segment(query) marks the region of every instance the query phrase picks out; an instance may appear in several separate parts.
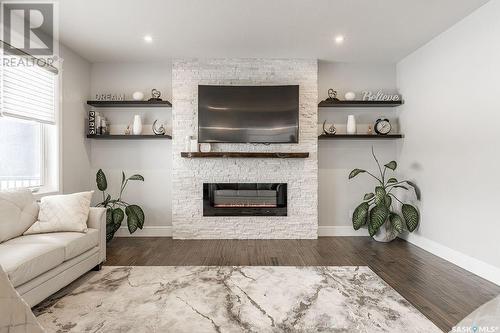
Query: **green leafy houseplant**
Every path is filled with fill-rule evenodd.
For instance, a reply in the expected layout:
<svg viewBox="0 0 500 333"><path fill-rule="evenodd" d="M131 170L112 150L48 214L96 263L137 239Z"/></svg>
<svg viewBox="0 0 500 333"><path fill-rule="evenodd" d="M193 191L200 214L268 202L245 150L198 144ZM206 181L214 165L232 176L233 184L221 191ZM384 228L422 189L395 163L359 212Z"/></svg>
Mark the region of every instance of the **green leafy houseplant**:
<svg viewBox="0 0 500 333"><path fill-rule="evenodd" d="M122 180L119 194L117 199L113 199L106 192L108 186L106 177L102 169L99 169L96 175L96 181L98 189L102 192L103 200L96 206L107 208L106 215L106 240L109 242L121 225L121 224L126 214L127 216L127 223L128 229L131 234L135 232L138 228L142 229L144 224L145 216L143 211L140 206L128 203L122 200L123 193L129 181L144 181L144 177L138 174L136 174L126 178L125 174L122 170Z"/></svg>
<svg viewBox="0 0 500 333"><path fill-rule="evenodd" d="M377 164L380 176L376 176L368 171L361 169L355 169L350 172L349 179L353 178L360 174L365 173L369 175L378 182L374 192L365 194L362 203L355 208L352 219L354 229L357 230L366 224L371 237L375 236L381 227L385 224L386 229L395 237L406 229L412 233L417 227L419 223L420 217L418 209L411 205L403 202L392 192L396 189L401 189L409 191L411 186L414 190L417 200L420 200L421 194L419 189L414 182L407 180L398 181L395 177L386 177L387 170L395 171L397 167L396 161L392 161L384 165L383 170L374 152L372 146L372 154ZM393 198L401 204L401 215L395 210L394 203Z"/></svg>

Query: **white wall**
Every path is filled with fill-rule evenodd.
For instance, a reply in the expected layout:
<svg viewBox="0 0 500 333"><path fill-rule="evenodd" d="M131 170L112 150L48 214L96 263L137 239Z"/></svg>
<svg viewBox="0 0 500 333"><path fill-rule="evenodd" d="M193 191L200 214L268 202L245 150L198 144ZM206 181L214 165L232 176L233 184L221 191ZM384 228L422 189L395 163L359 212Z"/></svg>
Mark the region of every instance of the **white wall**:
<svg viewBox="0 0 500 333"><path fill-rule="evenodd" d="M62 151L62 189L63 193L70 193L88 190L91 188L89 176L90 172L90 145L88 141L85 137L85 118L87 114L85 103L90 95L90 63L76 54L61 44L60 48L61 58L63 59L62 72L62 103L61 107L62 127L61 137Z"/></svg>
<svg viewBox="0 0 500 333"><path fill-rule="evenodd" d="M397 140L385 140L381 141L367 140L320 140L318 153L319 169L319 226L335 226L335 228L321 228L324 234L337 235L365 233L364 229L356 233L352 228L351 217L354 209L359 203L365 193L373 191L375 184L370 178L361 176L349 181L348 174L353 168L361 168L376 171L377 167L371 155L371 147L373 146L377 155L381 161L389 161L397 158ZM318 77L319 89L319 101L328 97L328 88L338 90L340 99L344 99L345 92L352 91L357 93L358 98L362 98L361 91L375 91L396 92L396 66L392 64L361 64L330 62L320 61ZM369 124L373 124L377 118L383 116L390 119L396 133L398 129L397 119L399 115L399 108L319 108L319 122L335 123L338 130L345 133L345 129L348 115L352 114L356 116L359 133L365 133Z"/></svg>
<svg viewBox="0 0 500 333"><path fill-rule="evenodd" d="M400 62L397 67L399 88L407 101L401 112L401 125L406 135L400 154L400 165L406 174L414 178L421 187L423 195L421 209L422 217L419 230L407 239L459 264L500 284L499 218L498 213L500 194L500 159L498 154L500 117L500 107L498 100L500 93L500 19L500 1L491 1L438 37Z"/></svg>
<svg viewBox="0 0 500 333"><path fill-rule="evenodd" d="M132 184L127 193L127 199L142 204L147 210L148 220L146 226L171 226L171 204L170 199L171 181L171 142L141 141L98 141L88 140L92 146L90 179L91 185L95 187L95 172L100 168L106 171L113 192L119 185L121 169L128 174L139 172L147 178L145 184ZM320 141L318 149L319 175L319 225L341 227L319 230L323 233L354 233L349 219L352 211L364 193L372 190L372 183L366 179L347 180L348 174L354 167L375 168L370 153L372 144L382 160L396 159L397 143L393 141L348 141ZM125 93L129 96L137 90L147 93L153 88L159 89L165 99L171 100L171 62L158 63L96 63L91 66L91 99L98 93ZM380 90L391 92L396 92L396 69L394 64L355 64L320 61L318 71L319 101L325 99L329 88L337 89L341 98L346 91ZM347 115L355 113L362 130L380 116L389 117L394 123L395 131L399 130L396 120L399 114L399 108L361 109L323 109L319 111L318 121L328 120L336 123L339 130L344 130ZM167 121L171 131L171 110L133 110L122 109L106 112L116 130L122 130L136 112L145 117L145 122L150 124L156 118Z"/></svg>
<svg viewBox="0 0 500 333"><path fill-rule="evenodd" d="M103 169L108 179L109 191L114 198L119 192L122 170L128 175L138 173L144 176L145 182L130 182L123 198L128 202L138 204L144 209L146 216L145 226L167 226L171 224L171 140L108 140L89 140L91 144L91 168L89 172L92 185L97 192L95 184L95 174L99 168ZM125 93L130 100L133 91L143 91L148 99L151 89L155 88L161 91L163 99L171 100L171 62L161 62L159 63L97 63L91 65L91 98L95 99L96 93ZM144 131L151 132L151 125L155 119L166 122L171 129L171 108L150 109L112 108L114 109L99 109L110 121L113 129L121 134L127 124L131 124L134 115L139 114L143 116ZM101 199L100 192L93 197Z"/></svg>

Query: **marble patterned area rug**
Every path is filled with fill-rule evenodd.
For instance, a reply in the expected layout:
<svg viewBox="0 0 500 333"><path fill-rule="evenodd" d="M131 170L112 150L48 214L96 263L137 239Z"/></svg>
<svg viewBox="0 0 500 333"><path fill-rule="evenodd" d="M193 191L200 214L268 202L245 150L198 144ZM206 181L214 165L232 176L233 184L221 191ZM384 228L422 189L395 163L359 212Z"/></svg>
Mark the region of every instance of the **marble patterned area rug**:
<svg viewBox="0 0 500 333"><path fill-rule="evenodd" d="M437 327L366 266L354 267L349 266L327 267L321 266L309 267L247 266L242 267L220 266L129 266L119 267L105 266L101 271L89 273L35 308L34 312L41 325L49 332L190 332L362 332L441 332Z"/></svg>

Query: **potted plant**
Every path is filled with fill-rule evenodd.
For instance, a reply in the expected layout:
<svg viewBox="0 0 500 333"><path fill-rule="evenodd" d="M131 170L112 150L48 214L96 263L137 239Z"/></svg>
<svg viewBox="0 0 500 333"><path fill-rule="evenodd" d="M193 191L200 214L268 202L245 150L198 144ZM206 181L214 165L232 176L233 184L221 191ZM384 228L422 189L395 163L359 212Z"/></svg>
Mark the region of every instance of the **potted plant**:
<svg viewBox="0 0 500 333"><path fill-rule="evenodd" d="M131 234L135 232L138 228L142 229L144 224L145 216L141 207L137 205L125 202L122 198L123 193L129 181L144 181L144 176L137 174L133 175L127 178L122 170L122 180L119 194L117 199L112 199L110 195L105 192L107 189L107 179L102 169L99 169L96 175L96 181L98 189L102 192L103 201L96 205L99 207L103 207L107 208L106 215L106 240L109 242L120 227L125 215L127 215L127 223L128 229Z"/></svg>
<svg viewBox="0 0 500 333"><path fill-rule="evenodd" d="M353 213L352 220L354 229L357 230L366 225L370 236L379 241L389 242L396 238L399 234L405 231L413 232L418 226L420 217L419 212L412 204L405 203L398 198L393 191L397 189L409 191L412 187L418 201L421 197L420 190L414 182L407 180L398 181L396 178L387 176L386 174L388 170L395 171L397 167L396 161L391 161L384 165L383 170L372 148L372 154L378 167L379 173L379 177L363 169L355 169L350 172L349 179L353 178L360 174L366 173L378 182L373 193L366 193L363 198L363 202L357 206ZM396 209L395 200L401 204L401 216Z"/></svg>

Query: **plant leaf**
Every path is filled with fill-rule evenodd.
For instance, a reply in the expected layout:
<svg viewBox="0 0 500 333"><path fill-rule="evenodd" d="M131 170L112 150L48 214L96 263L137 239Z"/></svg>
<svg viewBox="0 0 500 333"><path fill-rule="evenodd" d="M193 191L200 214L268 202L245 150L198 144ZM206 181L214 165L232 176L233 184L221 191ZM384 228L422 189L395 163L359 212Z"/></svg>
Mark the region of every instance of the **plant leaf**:
<svg viewBox="0 0 500 333"><path fill-rule="evenodd" d="M387 184L396 183L399 181L395 178L390 178L387 182Z"/></svg>
<svg viewBox="0 0 500 333"><path fill-rule="evenodd" d="M106 241L108 242L113 238L115 231L114 233L114 228L112 214L112 208L108 208L106 211Z"/></svg>
<svg viewBox="0 0 500 333"><path fill-rule="evenodd" d="M387 208L390 208L392 203L392 198L388 195L386 195L385 198L385 204Z"/></svg>
<svg viewBox="0 0 500 333"><path fill-rule="evenodd" d="M112 213L113 223L116 227L116 225L120 226L124 218L124 214L122 209L120 208L115 208Z"/></svg>
<svg viewBox="0 0 500 333"><path fill-rule="evenodd" d="M387 207L383 205L379 206L376 206L371 209L370 214L370 223L375 230L378 231L378 230L386 221L388 217L389 213L389 211Z"/></svg>
<svg viewBox="0 0 500 333"><path fill-rule="evenodd" d="M122 183L121 181L122 187L124 183L126 179L126 177L124 171L122 171Z"/></svg>
<svg viewBox="0 0 500 333"><path fill-rule="evenodd" d="M96 182L97 186L100 191L105 191L107 188L107 182L106 177L102 169L99 169L96 175Z"/></svg>
<svg viewBox="0 0 500 333"><path fill-rule="evenodd" d="M366 193L364 196L363 200L368 200L372 199L375 195L374 193Z"/></svg>
<svg viewBox="0 0 500 333"><path fill-rule="evenodd" d="M380 205L385 205L385 201L386 193L385 189L381 186L377 186L375 189L375 203L377 206Z"/></svg>
<svg viewBox="0 0 500 333"><path fill-rule="evenodd" d="M402 219L399 215L395 213L391 213L389 217L391 225L393 226L398 233L402 233L403 231L403 223L404 223Z"/></svg>
<svg viewBox="0 0 500 333"><path fill-rule="evenodd" d="M136 174L128 178L128 180L137 180L144 181L144 177L142 175Z"/></svg>
<svg viewBox="0 0 500 333"><path fill-rule="evenodd" d="M386 167L394 171L397 167L397 165L396 161L392 161L384 165Z"/></svg>
<svg viewBox="0 0 500 333"><path fill-rule="evenodd" d="M349 175L349 179L351 179L355 177L356 176L361 173L365 173L367 171L365 170L359 169L355 168L357 169L352 170L350 174Z"/></svg>
<svg viewBox="0 0 500 333"><path fill-rule="evenodd" d="M406 181L406 183L414 188L415 194L417 198L417 200L421 201L421 192L419 188L414 182L410 181Z"/></svg>
<svg viewBox="0 0 500 333"><path fill-rule="evenodd" d="M408 204L403 204L402 207L402 213L407 227L410 232L413 232L417 227L419 223L419 218L420 218L418 210L413 206Z"/></svg>
<svg viewBox="0 0 500 333"><path fill-rule="evenodd" d="M408 187L400 185L397 185L392 188L401 188L407 190L408 190Z"/></svg>
<svg viewBox="0 0 500 333"><path fill-rule="evenodd" d="M369 224L368 222L368 227L369 235L372 237L377 233L378 229L375 229L370 222Z"/></svg>
<svg viewBox="0 0 500 333"><path fill-rule="evenodd" d="M360 229L362 225L366 224L366 223L368 216L369 205L367 202L363 202L355 209L352 218L353 226L355 230L356 230Z"/></svg>
<svg viewBox="0 0 500 333"><path fill-rule="evenodd" d="M125 212L126 213L128 218L127 222L129 226L129 230L131 233L135 232L136 228L142 229L144 224L145 216L143 211L142 208L137 205L130 205L126 207ZM130 224L128 223L132 223L132 227ZM134 231L130 231L132 228Z"/></svg>
<svg viewBox="0 0 500 333"><path fill-rule="evenodd" d="M130 234L132 234L137 230L139 225L139 221L137 215L133 214L127 214L127 224Z"/></svg>

